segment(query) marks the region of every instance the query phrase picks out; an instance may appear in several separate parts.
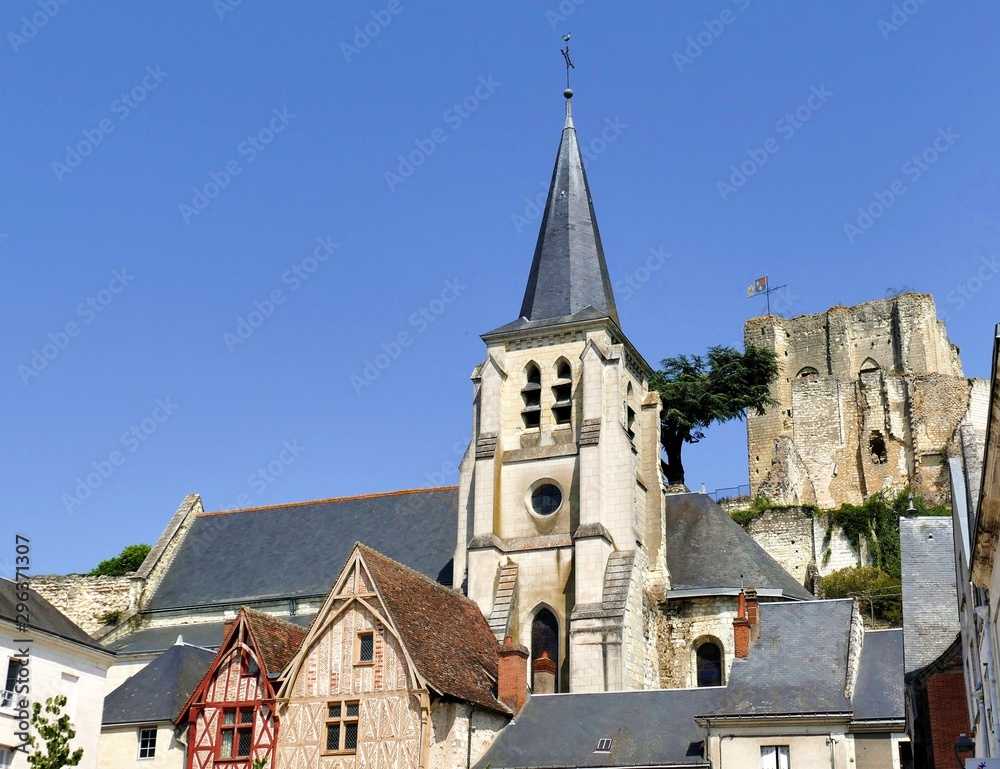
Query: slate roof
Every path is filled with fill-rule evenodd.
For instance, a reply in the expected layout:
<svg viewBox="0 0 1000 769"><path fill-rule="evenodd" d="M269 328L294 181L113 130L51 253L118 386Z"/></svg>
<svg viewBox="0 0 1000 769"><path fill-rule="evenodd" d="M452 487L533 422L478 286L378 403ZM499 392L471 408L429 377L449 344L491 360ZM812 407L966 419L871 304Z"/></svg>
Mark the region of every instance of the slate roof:
<svg viewBox="0 0 1000 769"><path fill-rule="evenodd" d="M288 504L197 515L146 609L152 611L222 604L250 604L257 600L326 595L356 541L363 541L429 577L450 584L458 506L457 486Z"/></svg>
<svg viewBox="0 0 1000 769"><path fill-rule="evenodd" d="M215 652L186 644L178 644L171 647L105 697L102 726L172 722L200 682L215 656Z"/></svg>
<svg viewBox="0 0 1000 769"><path fill-rule="evenodd" d="M307 632L306 628L267 614L243 607L244 612L254 640L261 655L268 675L272 677L282 672L301 644Z"/></svg>
<svg viewBox="0 0 1000 769"><path fill-rule="evenodd" d="M708 766L702 757L705 732L695 721L695 716L712 710L725 690L720 688L577 694L538 695L530 697L514 722L506 728L476 765L476 769L511 769L517 767L615 767L648 766ZM600 738L612 738L610 752L595 752Z"/></svg>
<svg viewBox="0 0 1000 769"><path fill-rule="evenodd" d="M29 588L28 593L29 618L28 627L59 638L87 647L106 652L108 651L37 592ZM0 619L6 620L16 625L18 621L17 603L21 603L17 597L18 590L15 582L5 578L0 578Z"/></svg>
<svg viewBox="0 0 1000 769"><path fill-rule="evenodd" d="M952 517L902 517L899 524L902 573L902 602L903 606L904 662L907 674L933 662L953 641L959 629L958 599Z"/></svg>
<svg viewBox="0 0 1000 769"><path fill-rule="evenodd" d="M740 588L742 584L759 589L779 589L785 597L807 600L815 598L782 567L727 513L708 496L700 493L669 494L665 497L666 539L666 562L670 577L670 590Z"/></svg>
<svg viewBox="0 0 1000 769"><path fill-rule="evenodd" d="M437 692L481 705L499 712L509 713L508 707L496 699L494 689L498 671L498 644L477 605L457 592L448 589L407 567L364 545L359 545L362 555L404 645L418 672Z"/></svg>
<svg viewBox="0 0 1000 769"><path fill-rule="evenodd" d="M751 646L748 659L734 659L726 689L726 695L719 703L716 715L745 715L827 713L851 712L852 704L845 696L845 688L853 603L852 599L822 601L761 603L759 607L760 635Z"/></svg>
<svg viewBox="0 0 1000 769"><path fill-rule="evenodd" d="M570 102L566 101L566 117L519 318L541 326L594 318L610 318L618 325L618 316L588 183L572 118ZM520 320L492 333L514 330L521 326Z"/></svg>
<svg viewBox="0 0 1000 769"><path fill-rule="evenodd" d="M853 700L855 720L905 719L904 697L903 642L903 631L899 629L866 631L863 645L858 676Z"/></svg>

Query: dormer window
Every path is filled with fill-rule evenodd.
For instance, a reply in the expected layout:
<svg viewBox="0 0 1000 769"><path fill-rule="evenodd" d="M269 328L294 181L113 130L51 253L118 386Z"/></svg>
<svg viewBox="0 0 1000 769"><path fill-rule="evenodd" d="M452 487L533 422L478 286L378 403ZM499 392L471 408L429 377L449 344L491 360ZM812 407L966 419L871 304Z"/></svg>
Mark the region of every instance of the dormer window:
<svg viewBox="0 0 1000 769"><path fill-rule="evenodd" d="M540 427L541 405L541 373L539 367L532 361L525 367L526 383L521 392L523 401L522 418L525 428L531 429Z"/></svg>
<svg viewBox="0 0 1000 769"><path fill-rule="evenodd" d="M562 357L556 364L556 381L552 388L554 404L552 408L555 425L571 425L572 413L572 370L569 363Z"/></svg>

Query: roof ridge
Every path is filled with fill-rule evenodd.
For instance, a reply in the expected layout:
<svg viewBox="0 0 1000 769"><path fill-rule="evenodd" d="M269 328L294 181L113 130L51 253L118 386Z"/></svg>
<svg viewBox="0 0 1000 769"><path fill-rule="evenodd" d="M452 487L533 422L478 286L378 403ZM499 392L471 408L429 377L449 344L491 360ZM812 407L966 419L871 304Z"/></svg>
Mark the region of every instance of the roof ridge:
<svg viewBox="0 0 1000 769"><path fill-rule="evenodd" d="M305 632L308 628L297 624L278 616L269 614L249 607L243 604L240 610L245 612L249 618L255 617L260 617L299 631Z"/></svg>
<svg viewBox="0 0 1000 769"><path fill-rule="evenodd" d="M228 509L213 511L206 511L195 515L199 518L234 513L248 512L290 507L343 502L364 499L399 496L403 495L454 490L459 487L456 485L398 490L394 491L363 494L358 495L292 502L253 507Z"/></svg>

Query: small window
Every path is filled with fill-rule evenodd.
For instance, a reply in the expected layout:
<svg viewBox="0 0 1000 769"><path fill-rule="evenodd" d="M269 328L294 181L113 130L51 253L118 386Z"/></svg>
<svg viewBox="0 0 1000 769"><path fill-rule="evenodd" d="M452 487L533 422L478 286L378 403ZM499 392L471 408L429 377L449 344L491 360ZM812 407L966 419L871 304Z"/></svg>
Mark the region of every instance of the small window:
<svg viewBox="0 0 1000 769"><path fill-rule="evenodd" d="M155 757L157 730L156 728L143 728L139 730L139 740L138 759L150 759Z"/></svg>
<svg viewBox="0 0 1000 769"><path fill-rule="evenodd" d="M357 749L358 737L359 701L351 702L339 702L329 703L326 724L326 753L355 753Z"/></svg>
<svg viewBox="0 0 1000 769"><path fill-rule="evenodd" d="M556 485L549 483L544 483L539 485L532 491L531 500L531 505L532 509L536 514L546 516L553 514L558 510L562 502L562 492Z"/></svg>
<svg viewBox="0 0 1000 769"><path fill-rule="evenodd" d="M13 758L13 752L7 748L0 748L0 769L11 769Z"/></svg>
<svg viewBox="0 0 1000 769"><path fill-rule="evenodd" d="M699 645L696 651L697 675L697 687L722 686L722 651L719 645L712 641L706 641Z"/></svg>
<svg viewBox="0 0 1000 769"><path fill-rule="evenodd" d="M760 749L761 761L761 769L790 769L790 761L789 746L762 746Z"/></svg>
<svg viewBox="0 0 1000 769"><path fill-rule="evenodd" d="M875 430L870 435L869 446L873 464L884 464L888 462L887 447L881 431Z"/></svg>
<svg viewBox="0 0 1000 769"><path fill-rule="evenodd" d="M10 658L8 664L6 674L6 678L2 693L0 693L0 707L8 708L13 706L16 699L15 693L15 689L23 664L21 660Z"/></svg>
<svg viewBox="0 0 1000 769"><path fill-rule="evenodd" d="M374 656L374 635L372 632L358 633L358 651L357 662L364 663L372 663Z"/></svg>
<svg viewBox="0 0 1000 769"><path fill-rule="evenodd" d="M611 748L612 744L612 738L601 738L598 742L596 752L609 752Z"/></svg>
<svg viewBox="0 0 1000 769"><path fill-rule="evenodd" d="M625 410L625 425L626 431L630 439L634 439L635 435L635 429L636 413L633 407L633 387L630 381L627 387L626 393Z"/></svg>
<svg viewBox="0 0 1000 769"><path fill-rule="evenodd" d="M540 427L541 405L541 375L540 370L534 362L528 364L525 370L526 383L521 393L524 406L522 410L522 418L525 428L531 429Z"/></svg>
<svg viewBox="0 0 1000 769"><path fill-rule="evenodd" d="M252 746L253 726L255 710L253 707L227 709L223 711L223 717L220 729L219 758L225 759L246 758L250 756Z"/></svg>

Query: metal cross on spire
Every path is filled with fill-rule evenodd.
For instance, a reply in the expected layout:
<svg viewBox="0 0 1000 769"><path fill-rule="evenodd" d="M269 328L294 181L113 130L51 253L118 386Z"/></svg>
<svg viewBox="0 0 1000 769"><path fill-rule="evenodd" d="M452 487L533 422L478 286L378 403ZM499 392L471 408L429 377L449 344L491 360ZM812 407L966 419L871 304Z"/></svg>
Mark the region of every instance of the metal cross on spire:
<svg viewBox="0 0 1000 769"><path fill-rule="evenodd" d="M565 60L566 70L566 90L571 93L570 84L570 69L575 67L570 58L568 43L570 39L570 34L562 35L562 40L567 43L566 49L561 49L561 52Z"/></svg>

